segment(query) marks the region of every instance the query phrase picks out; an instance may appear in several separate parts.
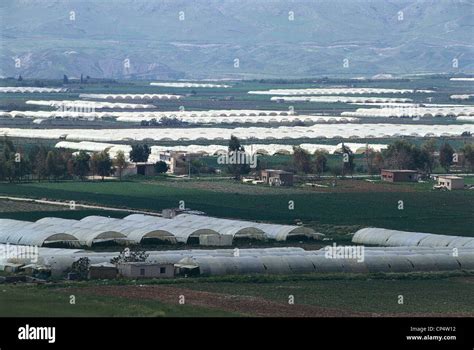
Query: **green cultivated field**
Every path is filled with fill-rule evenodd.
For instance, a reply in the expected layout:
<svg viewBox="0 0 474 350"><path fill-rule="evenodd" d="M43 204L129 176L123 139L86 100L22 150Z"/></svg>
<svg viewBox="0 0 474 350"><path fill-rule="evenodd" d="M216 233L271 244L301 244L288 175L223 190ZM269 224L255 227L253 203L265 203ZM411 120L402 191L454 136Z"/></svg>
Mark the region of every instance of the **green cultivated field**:
<svg viewBox="0 0 474 350"><path fill-rule="evenodd" d="M215 299L238 298L244 303L249 300L257 307L268 302L273 302L268 315L279 315L278 305L288 306L288 295L294 295L295 305L306 309L310 307L326 308L345 313L361 312L368 316L442 316L474 316L474 283L472 274L464 273L441 273L423 274L412 274L338 275L246 276L232 276L162 280L124 281L94 281L74 283L63 283L43 286L21 285L5 285L0 288L0 316L81 316L85 317L98 316L140 316L151 317L174 316L224 316L255 315L255 311L242 304L230 310L225 303L215 303ZM178 305L175 299L151 293L141 297L127 296L126 291L131 287L143 289L139 284L149 289L153 287L168 288L171 294L182 293L189 296L196 292L212 293L198 299L199 305ZM115 291L117 295L101 295L102 287ZM69 305L69 297L72 293L76 298L76 305ZM398 295L403 295L404 305L398 304Z"/></svg>
<svg viewBox="0 0 474 350"><path fill-rule="evenodd" d="M33 286L16 285L3 285L0 289L0 317L206 317L214 317L233 316L233 314L218 310L212 310L196 306L180 305L172 305L159 302L155 300L133 300L126 298L89 295L76 295L76 305L70 305L70 295L66 293L59 293L53 288L45 288Z"/></svg>
<svg viewBox="0 0 474 350"><path fill-rule="evenodd" d="M45 217L58 217L66 219L72 219L79 220L87 216L99 215L100 216L105 216L113 218L122 218L129 214L126 212L121 212L102 210L60 210L54 211L22 211L0 212L0 218L7 218L17 220L32 221L36 221Z"/></svg>
<svg viewBox="0 0 474 350"><path fill-rule="evenodd" d="M179 201L184 200L187 208L203 211L213 216L293 224L298 219L309 225L357 225L446 234L474 236L474 218L473 213L474 191L439 192L426 190L407 191L393 192L346 192L326 193L314 191L291 190L282 188L252 193L253 189L246 185L238 185L246 190L224 193L205 188L189 185L180 187L179 185L169 186L167 180L151 182L73 182L14 184L0 184L0 195L55 199L67 201L73 200L77 203L91 203L124 208L158 210L178 206ZM1 213L3 218L27 214ZM295 202L295 210L289 210L287 204L291 200ZM404 210L397 210L398 200L404 201ZM76 214L65 214L77 218ZM33 217L42 217L39 213ZM112 214L117 217L122 214Z"/></svg>
<svg viewBox="0 0 474 350"><path fill-rule="evenodd" d="M185 287L189 288L213 292L260 297L287 304L289 295L294 295L296 303L332 308L380 314L390 313L397 314L406 313L410 314L417 313L464 313L474 315L474 282L473 277L467 278L450 278L431 280L419 280L387 279L377 280L368 278L363 280L332 280L310 281L284 281L277 283L200 283L190 284ZM404 296L404 305L400 305L396 302L399 294Z"/></svg>

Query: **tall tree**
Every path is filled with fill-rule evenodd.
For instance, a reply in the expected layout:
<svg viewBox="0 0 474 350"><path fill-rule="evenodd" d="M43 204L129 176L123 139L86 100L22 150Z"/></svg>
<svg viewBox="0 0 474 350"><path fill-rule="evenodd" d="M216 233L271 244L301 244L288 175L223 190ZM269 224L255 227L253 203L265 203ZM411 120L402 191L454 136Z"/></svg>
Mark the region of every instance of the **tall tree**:
<svg viewBox="0 0 474 350"><path fill-rule="evenodd" d="M345 145L343 143L341 150L343 158L342 175L344 176L347 174L353 175L354 169L355 168L354 155L351 149Z"/></svg>
<svg viewBox="0 0 474 350"><path fill-rule="evenodd" d="M293 150L293 162L295 167L297 171L305 173L310 173L311 171L311 157L309 153L305 150L300 147L294 145Z"/></svg>
<svg viewBox="0 0 474 350"><path fill-rule="evenodd" d="M424 163L427 174L431 174L435 165L436 140L435 139L431 139L423 143L423 144L421 148L422 156Z"/></svg>
<svg viewBox="0 0 474 350"><path fill-rule="evenodd" d="M374 149L369 148L366 152L366 156L367 168L368 173L372 175L375 174L380 174L380 172L383 167L383 158L381 152L377 151L372 150Z"/></svg>
<svg viewBox="0 0 474 350"><path fill-rule="evenodd" d="M12 141L5 137L1 145L2 146L2 150L0 154L0 178L6 179L10 182L14 181L17 175L17 164L15 163L16 157L16 150L14 145Z"/></svg>
<svg viewBox="0 0 474 350"><path fill-rule="evenodd" d="M315 170L319 177L327 170L327 160L326 153L322 151L316 151L315 154L315 167L314 165Z"/></svg>
<svg viewBox="0 0 474 350"><path fill-rule="evenodd" d="M118 151L115 158L114 163L118 171L118 173L120 181L122 180L122 177L123 171L127 164L124 152L120 150L121 151Z"/></svg>
<svg viewBox="0 0 474 350"><path fill-rule="evenodd" d="M449 143L444 143L441 147L439 151L439 158L440 164L448 173L450 167L453 163L453 160L454 150Z"/></svg>
<svg viewBox="0 0 474 350"><path fill-rule="evenodd" d="M83 150L78 153L79 154L74 157L73 164L73 174L77 176L82 180L85 178L90 171L90 168L89 163L91 158L89 154Z"/></svg>
<svg viewBox="0 0 474 350"><path fill-rule="evenodd" d="M129 155L131 161L135 163L143 162L147 162L150 154L151 153L151 149L148 145L144 144L143 145L139 144L134 144L136 145L132 145L132 148Z"/></svg>
<svg viewBox="0 0 474 350"><path fill-rule="evenodd" d="M32 168L32 164L30 160L29 155L21 148L23 147L19 147L16 151L15 156L15 177L21 182L24 177L31 174Z"/></svg>
<svg viewBox="0 0 474 350"><path fill-rule="evenodd" d="M37 149L37 151L33 151L32 155L33 163L33 174L37 176L39 182L43 179L47 177L47 173L46 160L48 152L46 148L42 146Z"/></svg>
<svg viewBox="0 0 474 350"><path fill-rule="evenodd" d="M472 143L466 143L461 149L461 151L464 157L463 166L467 168L470 172L474 172L474 144Z"/></svg>
<svg viewBox="0 0 474 350"><path fill-rule="evenodd" d="M53 151L49 151L47 154L45 162L45 172L47 177L49 178L53 177L54 179L56 176L57 171L56 168L56 159L55 155Z"/></svg>
<svg viewBox="0 0 474 350"><path fill-rule="evenodd" d="M245 153L245 148L241 144L239 139L235 135L231 135L228 146L228 154L230 160L234 155L236 159L240 159L239 154ZM250 171L250 165L245 163L246 164L228 164L228 168L227 171L232 174L236 180L240 179L243 174L248 174ZM188 165L191 167L191 164Z"/></svg>
<svg viewBox="0 0 474 350"><path fill-rule="evenodd" d="M228 146L228 151L232 152L233 151L245 151L244 147L242 146L240 141L239 138L233 135L231 135Z"/></svg>
<svg viewBox="0 0 474 350"><path fill-rule="evenodd" d="M91 163L93 171L100 176L101 176L102 181L104 180L105 176L110 176L113 172L112 165L113 165L109 155L106 151L101 151L103 152L98 152L93 154L91 158Z"/></svg>

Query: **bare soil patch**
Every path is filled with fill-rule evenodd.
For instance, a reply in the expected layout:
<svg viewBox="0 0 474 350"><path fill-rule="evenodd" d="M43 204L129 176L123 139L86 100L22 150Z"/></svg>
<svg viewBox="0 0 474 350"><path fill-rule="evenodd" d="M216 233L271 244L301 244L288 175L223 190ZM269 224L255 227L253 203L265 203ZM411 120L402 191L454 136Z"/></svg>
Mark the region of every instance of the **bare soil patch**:
<svg viewBox="0 0 474 350"><path fill-rule="evenodd" d="M79 294L83 293L102 296L120 297L140 300L138 299L158 300L163 303L179 305L179 300L180 296L184 296L186 304L201 307L221 310L238 314L245 316L262 317L383 317L456 317L469 316L469 314L464 315L455 313L451 314L423 313L397 313L397 314L362 312L341 309L329 308L312 305L307 305L297 304L291 305L268 300L259 297L208 292L170 286L148 285L140 286L97 286L73 289L70 288L62 290L69 293L74 292Z"/></svg>
<svg viewBox="0 0 474 350"><path fill-rule="evenodd" d="M158 300L164 303L179 305L179 300L180 296L184 296L186 305L190 305L236 313L246 316L267 317L339 317L362 316L376 316L369 313L352 312L309 305L300 305L296 304L292 305L279 303L256 297L199 291L183 288L179 288L167 286L147 285L141 286L99 286L80 288L73 291L77 293L84 293L104 296L121 297L133 299L141 299ZM70 293L71 289L66 289Z"/></svg>
<svg viewBox="0 0 474 350"><path fill-rule="evenodd" d="M68 207L51 205L22 201L5 200L1 199L0 202L0 212L20 212L43 211L51 211L68 210Z"/></svg>
<svg viewBox="0 0 474 350"><path fill-rule="evenodd" d="M395 184L380 182L367 182L369 181L350 179L338 180L336 186L332 187L330 180L326 180L314 182L319 185L327 186L329 187L320 187L302 186L298 185L289 188L281 187L276 188L263 185L259 185L243 184L238 182L228 181L210 181L206 180L190 181L186 180L172 181L167 181L166 186L178 188L184 188L195 189L225 193L233 193L257 195L265 194L270 195L274 194L307 193L351 193L374 192L415 192L416 188L411 184ZM147 184L154 184L152 181Z"/></svg>

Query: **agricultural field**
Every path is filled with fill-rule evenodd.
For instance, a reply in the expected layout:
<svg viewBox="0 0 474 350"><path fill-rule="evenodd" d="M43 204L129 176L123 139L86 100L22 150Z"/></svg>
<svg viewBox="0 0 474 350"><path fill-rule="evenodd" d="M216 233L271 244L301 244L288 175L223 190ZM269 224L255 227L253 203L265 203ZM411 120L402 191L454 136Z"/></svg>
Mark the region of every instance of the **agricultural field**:
<svg viewBox="0 0 474 350"><path fill-rule="evenodd" d="M180 279L174 280L151 280L138 282L105 282L59 283L41 286L1 286L0 316L46 316L105 317L130 316L163 317L198 316L203 317L230 316L299 317L370 317L393 316L437 317L474 316L474 282L472 274L462 273L404 274L347 275L343 277L336 275L249 276ZM403 305L397 303L398 295L403 295L405 301ZM71 294L75 296L75 305L69 303ZM179 304L179 296L184 296L185 304ZM295 304L288 303L292 296Z"/></svg>
<svg viewBox="0 0 474 350"><path fill-rule="evenodd" d="M43 198L80 203L97 204L127 209L144 209L155 211L178 206L180 200L184 201L187 208L202 211L212 216L290 224L300 221L309 226L328 225L352 225L380 227L403 230L458 235L474 236L473 199L474 191L450 192L441 192L429 190L429 184L416 184L412 185L400 184L369 183L363 180L349 181L347 185L340 185L345 189L330 192L326 189L313 188L309 189L262 188L255 191L252 185L237 184L229 180L216 183L196 180L189 183L184 180L157 180L159 181L99 182L51 182L16 184L0 184L0 195L42 199ZM288 204L290 200L294 201L296 210L288 210ZM404 201L404 210L398 210L398 200ZM2 217L11 217L13 213L1 213ZM365 187L363 191L355 190L360 184ZM347 180L338 180L343 184Z"/></svg>
<svg viewBox="0 0 474 350"><path fill-rule="evenodd" d="M472 326L474 315L474 117L473 0L424 1L278 0L202 1L131 0L101 1L5 0L0 6L0 237L0 350L30 347L77 347L136 348L138 343L156 343L159 338L193 342L238 329L240 338L282 341L287 335L293 340L308 337L297 322L309 324L313 341L339 348L368 347L423 348L474 349ZM278 335L263 336L269 322L277 321ZM246 323L237 329L229 320Z"/></svg>

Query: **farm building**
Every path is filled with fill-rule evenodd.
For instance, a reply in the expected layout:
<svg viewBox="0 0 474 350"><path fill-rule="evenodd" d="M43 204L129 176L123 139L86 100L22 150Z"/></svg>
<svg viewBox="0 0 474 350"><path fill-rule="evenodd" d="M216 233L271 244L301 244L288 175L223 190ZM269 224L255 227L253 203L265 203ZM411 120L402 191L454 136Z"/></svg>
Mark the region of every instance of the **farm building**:
<svg viewBox="0 0 474 350"><path fill-rule="evenodd" d="M160 160L164 161L168 166L168 173L179 175L183 175L188 174L189 170L189 164L191 160L198 157L200 155L183 152L170 151L172 152L160 153Z"/></svg>
<svg viewBox="0 0 474 350"><path fill-rule="evenodd" d="M134 163L130 164L122 170L122 176L142 175L147 176L151 176L156 175L155 167L155 163L141 162L139 163Z"/></svg>
<svg viewBox="0 0 474 350"><path fill-rule="evenodd" d="M167 278L174 277L174 264L163 264L140 262L128 262L124 263L118 264L118 270L120 275L124 277L131 278Z"/></svg>
<svg viewBox="0 0 474 350"><path fill-rule="evenodd" d="M88 279L113 279L117 277L118 270L117 270L116 266L110 263L104 262L105 263L92 264L90 265L88 275Z"/></svg>
<svg viewBox="0 0 474 350"><path fill-rule="evenodd" d="M293 186L294 174L292 173L281 170L266 169L261 171L261 180L267 184L271 186Z"/></svg>
<svg viewBox="0 0 474 350"><path fill-rule="evenodd" d="M439 176L438 179L438 185L444 187L449 190L462 189L464 188L464 178L457 176Z"/></svg>
<svg viewBox="0 0 474 350"><path fill-rule="evenodd" d="M418 172L413 170L392 170L382 169L381 172L381 178L383 181L392 182L414 182L418 181Z"/></svg>

